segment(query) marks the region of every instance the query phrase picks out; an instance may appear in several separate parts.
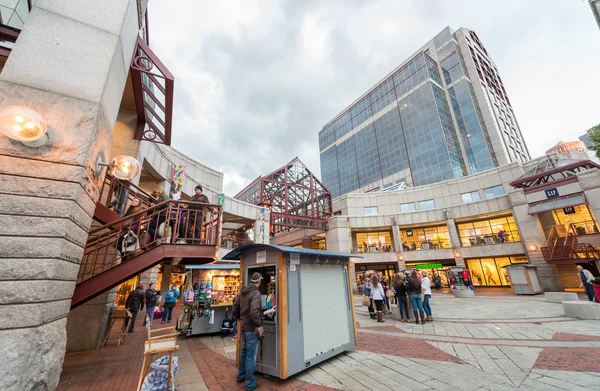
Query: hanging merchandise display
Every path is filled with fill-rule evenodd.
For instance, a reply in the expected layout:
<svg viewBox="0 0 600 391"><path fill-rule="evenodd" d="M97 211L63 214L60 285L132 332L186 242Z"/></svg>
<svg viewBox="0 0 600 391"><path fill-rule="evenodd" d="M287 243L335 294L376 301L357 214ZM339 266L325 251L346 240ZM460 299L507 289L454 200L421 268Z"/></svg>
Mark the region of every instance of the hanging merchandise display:
<svg viewBox="0 0 600 391"><path fill-rule="evenodd" d="M223 331L223 320L231 319L228 312L232 309L233 301L239 291L239 265L233 264L208 264L206 265L188 265L187 275L189 276L185 293L187 301L184 310L178 330L188 336L219 332Z"/></svg>
<svg viewBox="0 0 600 391"><path fill-rule="evenodd" d="M469 271L465 268L455 267L457 268L452 268L446 271L447 278L451 289L455 297L474 297L474 289Z"/></svg>

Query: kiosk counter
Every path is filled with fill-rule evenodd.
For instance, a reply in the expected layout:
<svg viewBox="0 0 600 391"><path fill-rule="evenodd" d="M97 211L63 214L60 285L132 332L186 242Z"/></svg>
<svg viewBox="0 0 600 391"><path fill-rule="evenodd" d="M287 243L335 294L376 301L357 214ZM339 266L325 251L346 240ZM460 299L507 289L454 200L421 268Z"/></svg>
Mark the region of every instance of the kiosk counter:
<svg viewBox="0 0 600 391"><path fill-rule="evenodd" d="M189 336L221 332L223 321L232 318L232 309L233 301L240 289L240 276L238 264L205 264L203 265L188 265L186 269L191 273L191 280L194 284L193 295L193 300L188 300L188 304L184 307L187 311L187 328L183 331Z"/></svg>
<svg viewBox="0 0 600 391"><path fill-rule="evenodd" d="M351 254L260 244L248 244L234 250L225 256L224 260L240 260L241 286L247 286L253 273L257 272L264 276L260 287L265 332L258 348L256 368L258 372L285 379L349 349L357 345L357 332L354 315L354 306L349 263L350 257L357 258L363 257ZM237 361L239 362L240 338L237 340Z"/></svg>

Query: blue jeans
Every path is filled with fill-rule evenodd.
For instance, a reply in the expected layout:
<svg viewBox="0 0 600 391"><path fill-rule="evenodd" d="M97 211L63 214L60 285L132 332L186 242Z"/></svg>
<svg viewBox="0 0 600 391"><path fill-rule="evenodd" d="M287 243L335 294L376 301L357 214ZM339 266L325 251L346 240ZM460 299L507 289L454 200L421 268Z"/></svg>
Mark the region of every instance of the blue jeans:
<svg viewBox="0 0 600 391"><path fill-rule="evenodd" d="M154 317L155 306L151 306L153 307L147 307L146 310L146 314L149 318L149 325L152 326L153 317ZM143 326L147 325L146 324L146 318L144 318Z"/></svg>
<svg viewBox="0 0 600 391"><path fill-rule="evenodd" d="M233 323L232 337L235 338L237 335L237 321L236 319Z"/></svg>
<svg viewBox="0 0 600 391"><path fill-rule="evenodd" d="M398 300L398 305L401 318L404 318L409 319L408 310L408 304L406 295L401 295L403 296L397 296Z"/></svg>
<svg viewBox="0 0 600 391"><path fill-rule="evenodd" d="M390 301L388 297L386 295L383 300L384 304L388 309L389 310L391 310L390 305Z"/></svg>
<svg viewBox="0 0 600 391"><path fill-rule="evenodd" d="M162 322L163 322L168 319L168 323L169 322L171 322L173 310L174 307L167 307L165 306L163 310ZM168 315L168 318L167 317Z"/></svg>
<svg viewBox="0 0 600 391"><path fill-rule="evenodd" d="M132 315L131 320L128 316L125 320L125 323L124 328L127 328L129 323L129 329L128 331L132 332L134 328L135 321L136 321L139 310L131 310L130 308L130 311Z"/></svg>
<svg viewBox="0 0 600 391"><path fill-rule="evenodd" d="M595 292L591 283L584 283L585 292L588 297L589 301L593 301L595 296Z"/></svg>
<svg viewBox="0 0 600 391"><path fill-rule="evenodd" d="M411 294L410 297L414 313L415 312L422 312L424 311L422 301L421 294L417 293L415 294Z"/></svg>
<svg viewBox="0 0 600 391"><path fill-rule="evenodd" d="M253 390L257 385L254 375L256 368L256 359L258 348L258 335L256 332L242 331L241 351L238 372L236 376L237 381L245 381L246 390Z"/></svg>
<svg viewBox="0 0 600 391"><path fill-rule="evenodd" d="M425 312L427 316L432 316L432 312L431 307L429 302L431 297L431 295L429 294L425 294L424 296L424 300L423 307Z"/></svg>

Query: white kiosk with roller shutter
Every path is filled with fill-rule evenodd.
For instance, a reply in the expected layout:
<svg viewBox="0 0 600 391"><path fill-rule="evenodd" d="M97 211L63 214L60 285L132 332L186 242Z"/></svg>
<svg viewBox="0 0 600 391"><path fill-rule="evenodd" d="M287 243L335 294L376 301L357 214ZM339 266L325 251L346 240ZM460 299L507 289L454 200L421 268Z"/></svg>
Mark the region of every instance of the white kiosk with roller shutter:
<svg viewBox="0 0 600 391"><path fill-rule="evenodd" d="M260 288L265 332L263 340L259 344L257 359L257 371L283 379L287 378L353 347L357 345L357 331L355 323L353 297L348 263L351 257L362 258L351 254L260 244L248 244L234 250L225 256L224 260L240 260L241 286L246 286L254 272L260 272L263 278ZM238 337L238 361L240 350Z"/></svg>

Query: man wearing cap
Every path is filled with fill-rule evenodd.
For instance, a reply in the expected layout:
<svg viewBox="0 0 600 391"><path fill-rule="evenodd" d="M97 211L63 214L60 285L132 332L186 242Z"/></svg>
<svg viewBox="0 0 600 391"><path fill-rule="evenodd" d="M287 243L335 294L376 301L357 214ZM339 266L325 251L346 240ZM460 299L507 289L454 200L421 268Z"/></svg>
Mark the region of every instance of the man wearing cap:
<svg viewBox="0 0 600 391"><path fill-rule="evenodd" d="M207 209L206 207L201 205L195 204L189 204L188 209L190 210L188 218L187 227L187 237L196 238L201 238L201 229L204 217L204 213ZM207 204L211 203L208 198L203 192L203 189L201 185L197 185L195 188L195 195L191 197L191 201L199 203ZM204 211L202 212L195 212L197 211Z"/></svg>
<svg viewBox="0 0 600 391"><path fill-rule="evenodd" d="M258 347L258 341L264 334L262 319L260 293L259 289L262 279L261 273L254 272L251 277L251 284L242 289L240 294L235 300L233 304L233 317L237 320L240 325L241 331L241 351L239 365L239 369L235 380L239 383L245 382L246 390L251 391L256 389L260 386L260 382L255 379L254 374L256 367L256 359Z"/></svg>

